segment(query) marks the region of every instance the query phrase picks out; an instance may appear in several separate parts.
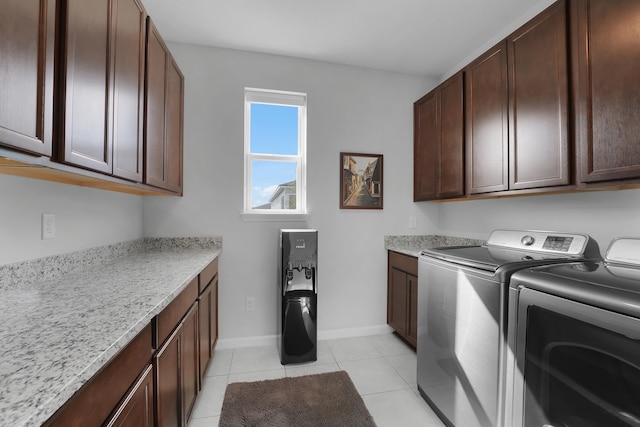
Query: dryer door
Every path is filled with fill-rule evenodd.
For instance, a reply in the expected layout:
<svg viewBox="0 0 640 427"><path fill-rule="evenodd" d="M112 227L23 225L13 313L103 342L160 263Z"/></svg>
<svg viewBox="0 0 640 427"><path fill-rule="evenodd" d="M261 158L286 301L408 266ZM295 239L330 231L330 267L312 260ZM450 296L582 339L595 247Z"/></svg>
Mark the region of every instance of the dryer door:
<svg viewBox="0 0 640 427"><path fill-rule="evenodd" d="M529 289L522 289L519 300L516 358L517 364L514 392L514 426L536 427L545 426L593 427L600 426L617 427L640 426L640 319L616 313Z"/></svg>

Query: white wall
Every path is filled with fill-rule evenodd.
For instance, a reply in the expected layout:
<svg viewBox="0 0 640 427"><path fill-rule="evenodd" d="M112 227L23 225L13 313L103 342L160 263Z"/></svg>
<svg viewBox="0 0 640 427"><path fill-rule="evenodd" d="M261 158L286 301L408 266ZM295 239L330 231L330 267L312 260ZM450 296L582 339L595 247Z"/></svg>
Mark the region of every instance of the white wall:
<svg viewBox="0 0 640 427"><path fill-rule="evenodd" d="M142 197L119 193L0 174L0 193L2 197L0 204L0 265L85 249L98 246L142 238ZM56 217L56 239L41 240L41 213L54 213Z"/></svg>
<svg viewBox="0 0 640 427"><path fill-rule="evenodd" d="M597 240L603 255L612 238L622 236L640 236L640 190L623 190L621 191L605 191L511 198L444 203L440 207L439 225L442 233L452 235L485 239L494 228L554 230L587 233Z"/></svg>
<svg viewBox="0 0 640 427"><path fill-rule="evenodd" d="M349 328L383 327L386 323L386 256L383 240L384 234L430 234L436 231L438 205L412 203L413 102L434 86L433 82L418 77L277 56L175 44L169 46L185 76L184 198L144 198L144 234L149 237L164 236L222 235L224 247L220 262L220 336L224 339L272 335L276 333L276 247L279 228L317 228L319 232L319 330L324 331ZM243 91L245 87L252 87L304 92L308 94L308 206L311 216L307 223L243 222L239 215L243 206ZM340 151L384 154L384 210L339 210ZM245 297L255 297L255 311L245 311ZM408 229L409 216L419 216L418 229Z"/></svg>

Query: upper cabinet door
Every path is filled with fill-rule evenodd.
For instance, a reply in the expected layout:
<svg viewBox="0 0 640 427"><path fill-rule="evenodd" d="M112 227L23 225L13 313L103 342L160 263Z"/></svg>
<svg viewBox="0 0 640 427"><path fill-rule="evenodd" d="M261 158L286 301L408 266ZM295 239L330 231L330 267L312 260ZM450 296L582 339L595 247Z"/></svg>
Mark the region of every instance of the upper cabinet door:
<svg viewBox="0 0 640 427"><path fill-rule="evenodd" d="M136 0L113 0L112 19L112 45L111 58L112 68L111 99L112 111L113 163L113 175L138 182L142 182L143 154L144 96L144 68L145 46L146 13L140 2Z"/></svg>
<svg viewBox="0 0 640 427"><path fill-rule="evenodd" d="M438 165L437 160L440 156L438 110L438 100L437 91L434 90L414 103L414 201L423 201L437 199L437 181Z"/></svg>
<svg viewBox="0 0 640 427"><path fill-rule="evenodd" d="M566 5L564 1L559 1L509 36L507 40L508 49L510 161L510 189L518 189L565 185L570 184L569 169L568 119L568 83Z"/></svg>
<svg viewBox="0 0 640 427"><path fill-rule="evenodd" d="M144 44L146 13L138 0L67 0L63 28L61 93L60 100L60 122L58 156L59 161L139 182L142 178L142 161L144 82Z"/></svg>
<svg viewBox="0 0 640 427"><path fill-rule="evenodd" d="M168 53L160 36L152 22L148 18L147 33L146 66L146 74L145 125L146 129L145 142L145 174L144 183L162 188L166 187L165 158L165 129L164 124L165 116L166 80Z"/></svg>
<svg viewBox="0 0 640 427"><path fill-rule="evenodd" d="M439 86L439 97L440 145L438 197L443 198L464 196L464 105L463 72L459 72Z"/></svg>
<svg viewBox="0 0 640 427"><path fill-rule="evenodd" d="M602 1L576 0L571 3L572 51L574 82L574 93L576 97L576 135L579 157L579 179L584 183L640 177L640 24L640 0L612 0Z"/></svg>
<svg viewBox="0 0 640 427"><path fill-rule="evenodd" d="M183 115L184 78L152 21L148 19L147 29L146 92L145 107L146 111L145 162L145 183L178 193L182 192Z"/></svg>
<svg viewBox="0 0 640 427"><path fill-rule="evenodd" d="M166 158L167 184L166 189L177 193L182 193L183 159L183 106L184 78L176 62L169 56L167 75L167 90L165 126L166 137Z"/></svg>
<svg viewBox="0 0 640 427"><path fill-rule="evenodd" d="M466 81L465 88L466 155L467 186L469 194L503 191L508 189L508 101L507 78L507 59L506 42L503 41L478 58L465 68Z"/></svg>
<svg viewBox="0 0 640 427"><path fill-rule="evenodd" d="M62 118L58 138L58 160L75 165L106 173L112 173L112 151L107 114L108 110L109 66L109 30L110 0L67 0L63 26L64 30L61 61L63 70L61 80L60 101Z"/></svg>
<svg viewBox="0 0 640 427"><path fill-rule="evenodd" d="M463 99L463 73L459 72L414 103L414 201L436 200L464 195L464 122Z"/></svg>
<svg viewBox="0 0 640 427"><path fill-rule="evenodd" d="M55 0L3 0L0 16L0 94L0 144L29 152L50 156L52 148L53 95L56 5Z"/></svg>

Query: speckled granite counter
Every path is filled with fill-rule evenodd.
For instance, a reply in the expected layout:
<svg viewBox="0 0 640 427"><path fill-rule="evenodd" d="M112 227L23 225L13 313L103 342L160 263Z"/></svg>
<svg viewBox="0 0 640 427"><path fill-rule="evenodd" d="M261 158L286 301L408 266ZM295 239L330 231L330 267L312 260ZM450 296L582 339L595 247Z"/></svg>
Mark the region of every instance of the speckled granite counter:
<svg viewBox="0 0 640 427"><path fill-rule="evenodd" d="M384 246L386 250L390 250L416 257L418 257L421 251L426 248L450 246L464 246L481 245L486 241L482 240L455 237L434 235L407 235L403 236L384 236Z"/></svg>
<svg viewBox="0 0 640 427"><path fill-rule="evenodd" d="M204 242L200 240L180 239L147 239L135 242L136 250L125 250L125 256L117 256L102 263L92 262L86 269L76 265L72 271L54 278L23 286L7 286L0 293L0 426L40 426L109 360L133 338L205 267L221 253L221 239ZM13 265L12 271L21 269Z"/></svg>

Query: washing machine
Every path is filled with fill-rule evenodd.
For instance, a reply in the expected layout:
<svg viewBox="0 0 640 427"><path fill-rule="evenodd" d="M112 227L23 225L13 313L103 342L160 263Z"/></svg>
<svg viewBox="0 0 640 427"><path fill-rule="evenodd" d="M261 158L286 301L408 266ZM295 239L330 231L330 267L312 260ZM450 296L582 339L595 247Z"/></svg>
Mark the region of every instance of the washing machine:
<svg viewBox="0 0 640 427"><path fill-rule="evenodd" d="M505 387L506 355L509 280L515 272L532 266L602 259L597 242L586 234L527 230L494 230L484 245L435 248L422 251L419 258L418 291L417 381L419 392L446 425L462 427L494 427L503 425Z"/></svg>

